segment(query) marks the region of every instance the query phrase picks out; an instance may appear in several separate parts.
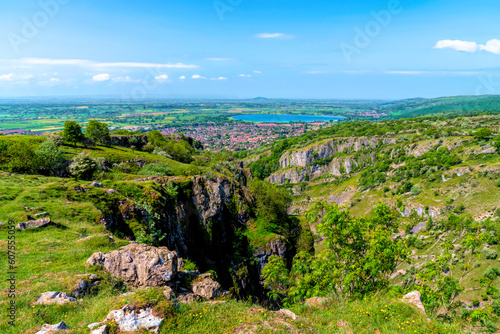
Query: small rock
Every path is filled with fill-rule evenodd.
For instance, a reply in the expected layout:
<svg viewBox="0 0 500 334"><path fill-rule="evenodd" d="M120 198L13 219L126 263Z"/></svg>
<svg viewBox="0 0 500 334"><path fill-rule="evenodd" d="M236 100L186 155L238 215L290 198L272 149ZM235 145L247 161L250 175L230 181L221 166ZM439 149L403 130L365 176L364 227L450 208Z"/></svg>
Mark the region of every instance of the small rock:
<svg viewBox="0 0 500 334"><path fill-rule="evenodd" d="M88 328L92 330L102 325L102 322L96 322L98 323L93 323L89 325L88 324Z"/></svg>
<svg viewBox="0 0 500 334"><path fill-rule="evenodd" d="M172 300L174 298L174 294L172 288L171 288L168 286L166 286L163 291L163 294L167 300Z"/></svg>
<svg viewBox="0 0 500 334"><path fill-rule="evenodd" d="M296 320L298 316L291 311L286 309L280 309L277 313L285 316L288 317L293 318L291 319Z"/></svg>
<svg viewBox="0 0 500 334"><path fill-rule="evenodd" d="M58 332L64 330L69 329L69 328L64 322L60 322L60 323L53 325L46 324L37 332L34 334L50 334Z"/></svg>
<svg viewBox="0 0 500 334"><path fill-rule="evenodd" d="M151 308L136 310L132 305L125 305L122 309L116 310L111 311L104 320L103 322L106 322L114 320L118 327L122 331L137 331L143 329L145 329L153 333L158 333L163 320L162 318L158 318L153 315Z"/></svg>
<svg viewBox="0 0 500 334"><path fill-rule="evenodd" d="M44 227L50 224L51 223L51 219L49 218L43 218L41 219L28 221L24 223L20 223L16 225L16 228L20 229L21 231L30 228L37 228Z"/></svg>
<svg viewBox="0 0 500 334"><path fill-rule="evenodd" d="M51 215L47 212L42 212L44 213L39 213L34 215L34 217L40 217L47 216Z"/></svg>
<svg viewBox="0 0 500 334"><path fill-rule="evenodd" d="M107 194L113 194L117 193L117 190L113 189L109 189L105 191Z"/></svg>
<svg viewBox="0 0 500 334"><path fill-rule="evenodd" d="M199 296L196 295L192 293L184 293L186 294L181 294L178 296L177 297L178 302L182 304L187 304L199 301Z"/></svg>
<svg viewBox="0 0 500 334"><path fill-rule="evenodd" d="M88 275L88 280L82 279L78 280L76 286L71 293L73 296L78 297L84 296L90 294L95 291L96 291L97 287L100 283L101 282L96 280L96 276L93 274L94 276L92 280Z"/></svg>
<svg viewBox="0 0 500 334"><path fill-rule="evenodd" d="M91 186L99 188L103 188L103 184L96 181L93 181L91 184Z"/></svg>
<svg viewBox="0 0 500 334"><path fill-rule="evenodd" d="M222 287L219 283L215 281L209 276L205 274L200 275L201 281L198 281L192 284L192 290L194 294L201 297L205 299L212 299L218 297L222 292Z"/></svg>
<svg viewBox="0 0 500 334"><path fill-rule="evenodd" d="M55 304L60 305L76 301L76 299L67 295L66 293L62 292L53 292L52 291L48 292L42 293L38 300L33 304L38 305L50 305Z"/></svg>
<svg viewBox="0 0 500 334"><path fill-rule="evenodd" d="M90 334L107 334L108 332L107 333L108 325L106 324L104 325L103 325L97 328L98 329L93 329Z"/></svg>
<svg viewBox="0 0 500 334"><path fill-rule="evenodd" d="M424 306L421 301L421 293L418 291L414 291L407 294L403 297L402 301L410 305L414 306L425 314L426 314L426 311Z"/></svg>

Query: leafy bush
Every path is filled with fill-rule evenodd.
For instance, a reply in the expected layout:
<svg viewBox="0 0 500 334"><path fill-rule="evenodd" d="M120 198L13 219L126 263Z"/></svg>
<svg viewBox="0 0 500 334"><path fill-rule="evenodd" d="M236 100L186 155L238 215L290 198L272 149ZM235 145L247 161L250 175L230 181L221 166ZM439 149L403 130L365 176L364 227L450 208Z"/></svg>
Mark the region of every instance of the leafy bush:
<svg viewBox="0 0 500 334"><path fill-rule="evenodd" d="M490 129L486 128L480 128L474 133L474 137L477 139L482 140L486 140L490 138L492 134L492 132Z"/></svg>
<svg viewBox="0 0 500 334"><path fill-rule="evenodd" d="M486 271L484 272L483 276L491 280L492 281L498 277L496 276L500 276L500 272L497 268L493 267L488 267Z"/></svg>
<svg viewBox="0 0 500 334"><path fill-rule="evenodd" d="M411 189L411 194L415 196L421 193L421 189L420 185L414 185Z"/></svg>
<svg viewBox="0 0 500 334"><path fill-rule="evenodd" d="M69 167L70 172L75 178L80 179L87 180L91 179L93 173L104 168L102 163L99 159L93 158L87 151L83 151L75 157Z"/></svg>
<svg viewBox="0 0 500 334"><path fill-rule="evenodd" d="M138 173L139 175L156 176L167 176L174 175L174 171L173 170L167 163L161 162L159 163L153 163L149 164L142 168L142 170Z"/></svg>
<svg viewBox="0 0 500 334"><path fill-rule="evenodd" d="M47 141L51 142L57 146L60 146L64 144L64 138L61 131L58 131L54 132L45 132L44 135Z"/></svg>
<svg viewBox="0 0 500 334"><path fill-rule="evenodd" d="M39 146L35 152L36 157L38 161L38 169L41 174L48 175L58 175L63 167L64 160L63 153L56 144L48 140L39 145Z"/></svg>
<svg viewBox="0 0 500 334"><path fill-rule="evenodd" d="M11 172L26 173L35 173L38 167L38 160L33 147L24 143L20 142L16 142L7 147L8 163L8 167Z"/></svg>
<svg viewBox="0 0 500 334"><path fill-rule="evenodd" d="M490 248L483 250L483 253L486 259L491 260L493 260L497 258L498 256L498 254L496 250Z"/></svg>

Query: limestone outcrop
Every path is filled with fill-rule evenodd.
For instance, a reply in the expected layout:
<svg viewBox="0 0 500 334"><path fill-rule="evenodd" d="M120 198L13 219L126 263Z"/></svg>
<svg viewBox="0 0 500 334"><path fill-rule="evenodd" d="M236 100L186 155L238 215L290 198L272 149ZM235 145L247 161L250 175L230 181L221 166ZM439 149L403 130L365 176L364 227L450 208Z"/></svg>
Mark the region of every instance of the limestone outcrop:
<svg viewBox="0 0 500 334"><path fill-rule="evenodd" d="M207 300L215 298L222 294L223 290L221 285L217 282L212 279L210 274L204 274L199 276L199 280L192 284L192 288L194 295L198 296Z"/></svg>
<svg viewBox="0 0 500 334"><path fill-rule="evenodd" d="M130 244L119 250L112 251L108 253L95 253L87 260L86 264L90 266L96 265L100 265L113 276L121 278L127 283L136 286L161 286L165 285L173 280L177 272L177 253L165 247L154 247L141 244Z"/></svg>

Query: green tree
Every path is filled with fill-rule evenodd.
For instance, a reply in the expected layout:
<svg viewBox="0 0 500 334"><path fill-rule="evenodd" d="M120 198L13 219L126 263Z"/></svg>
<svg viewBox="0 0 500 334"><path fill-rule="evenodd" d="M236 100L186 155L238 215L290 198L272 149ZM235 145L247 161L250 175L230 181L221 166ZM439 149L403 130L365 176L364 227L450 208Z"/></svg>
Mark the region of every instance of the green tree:
<svg viewBox="0 0 500 334"><path fill-rule="evenodd" d="M63 133L63 137L65 141L69 143L73 143L74 146L84 138L81 127L79 124L72 120L68 121L67 120L64 124Z"/></svg>
<svg viewBox="0 0 500 334"><path fill-rule="evenodd" d="M28 144L20 142L16 142L11 145L7 147L8 167L11 172L25 173L29 174L32 173L36 173L38 166L38 160L34 150L32 146Z"/></svg>
<svg viewBox="0 0 500 334"><path fill-rule="evenodd" d="M490 129L486 128L480 128L474 133L474 137L477 139L482 140L486 140L490 138L492 134L492 132Z"/></svg>
<svg viewBox="0 0 500 334"><path fill-rule="evenodd" d="M38 160L38 168L39 172L45 175L57 175L60 170L62 169L64 161L63 152L51 141L48 140L39 145L39 146L35 152L35 154Z"/></svg>
<svg viewBox="0 0 500 334"><path fill-rule="evenodd" d="M264 279L264 288L269 289L268 296L273 301L280 301L286 296L286 292L289 287L289 274L287 269L285 263L282 258L274 255L269 258L268 263L264 267L262 271L262 276Z"/></svg>
<svg viewBox="0 0 500 334"><path fill-rule="evenodd" d="M288 190L283 188L279 188L272 184L266 181L255 180L251 183L249 188L255 200L258 224L264 229L270 232L284 235L288 235L290 231L290 220L287 211L291 204L292 198Z"/></svg>
<svg viewBox="0 0 500 334"><path fill-rule="evenodd" d="M333 293L347 297L360 297L372 292L378 291L388 284L390 274L393 273L398 264L406 258L406 250L402 241L392 239L392 232L397 229L395 214L385 203L379 203L374 209L374 217L370 219L364 218L356 218L350 215L348 211L340 208L335 204L327 204L323 202L316 202L308 211L306 216L309 223L317 224L316 228L319 233L324 236L326 249L316 256L305 252L301 252L295 256L289 276L283 273L281 263L268 264L271 268L266 269L275 275L270 284L271 296L285 294L285 303L292 303L316 296L322 296ZM287 290L283 292L276 277L277 273L281 273L289 286Z"/></svg>
<svg viewBox="0 0 500 334"><path fill-rule="evenodd" d="M498 153L500 153L500 136L498 136L494 138L494 145L497 149Z"/></svg>
<svg viewBox="0 0 500 334"><path fill-rule="evenodd" d="M85 130L85 135L89 138L96 142L107 145L110 141L110 136L108 126L106 123L97 121L98 120L90 120Z"/></svg>

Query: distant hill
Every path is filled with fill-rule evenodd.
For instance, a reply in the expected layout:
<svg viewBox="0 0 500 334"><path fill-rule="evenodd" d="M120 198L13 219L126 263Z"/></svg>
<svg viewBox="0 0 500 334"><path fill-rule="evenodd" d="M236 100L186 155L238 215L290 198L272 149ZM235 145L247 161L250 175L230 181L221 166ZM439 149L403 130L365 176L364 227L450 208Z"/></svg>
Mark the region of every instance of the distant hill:
<svg viewBox="0 0 500 334"><path fill-rule="evenodd" d="M496 113L500 112L500 96L496 95L484 95L482 96L466 96L446 97L431 99L411 99L404 103L400 103L406 100L387 103L379 106L390 118L402 118L415 117L429 115L450 116L463 114L490 113Z"/></svg>

